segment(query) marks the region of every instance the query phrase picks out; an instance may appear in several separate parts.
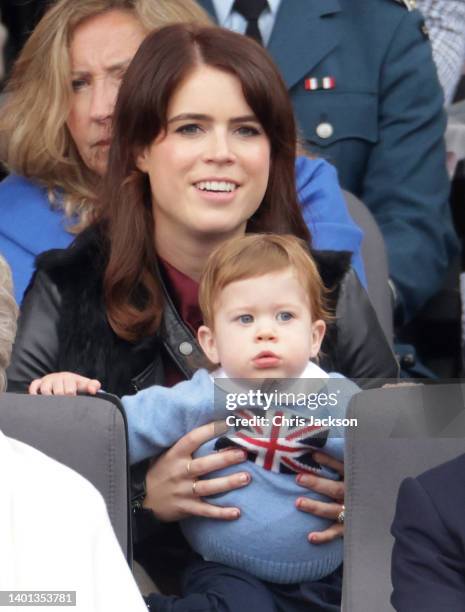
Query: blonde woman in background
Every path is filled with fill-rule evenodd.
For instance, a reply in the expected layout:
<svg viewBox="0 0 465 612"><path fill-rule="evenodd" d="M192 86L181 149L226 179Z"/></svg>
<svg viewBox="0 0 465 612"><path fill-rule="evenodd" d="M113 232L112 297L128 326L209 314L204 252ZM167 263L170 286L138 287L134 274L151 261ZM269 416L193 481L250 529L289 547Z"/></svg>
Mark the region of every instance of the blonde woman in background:
<svg viewBox="0 0 465 612"><path fill-rule="evenodd" d="M106 169L114 104L122 76L140 44L150 30L175 22L209 23L208 16L191 0L58 0L43 17L30 37L17 60L7 90L7 103L0 111L0 160L12 174L0 184L0 250L8 260L13 272L16 300L20 303L33 271L35 256L44 250L67 247L76 234L88 225L97 199L97 188ZM296 162L297 188L305 220L312 235L315 248L353 252L353 265L363 284L365 279L360 249L362 233L349 216L340 191L334 168L322 160L299 157Z"/></svg>
<svg viewBox="0 0 465 612"><path fill-rule="evenodd" d="M33 271L35 256L44 250L68 246L76 234L87 226L97 196L96 189L106 167L113 109L122 76L141 42L150 31L168 23L190 21L209 23L206 14L191 0L59 0L45 14L26 43L16 62L6 90L6 101L0 110L0 160L11 174L0 185L0 251L7 259L13 271L16 301L20 303ZM99 17L102 23L97 35L90 38L80 34L86 24Z"/></svg>
<svg viewBox="0 0 465 612"><path fill-rule="evenodd" d="M124 612L143 612L146 608L113 531L102 497L90 483L75 472L27 445L7 437L0 430L0 485L2 493L0 508L0 591L40 591L50 589L57 591L76 591L76 605L73 609L83 612L104 612L109 610ZM6 388L5 369L9 361L16 328L17 309L13 295L10 271L5 260L0 255L0 392ZM52 502L52 495L57 492L67 505L57 510ZM55 607L44 605L40 609L51 610Z"/></svg>

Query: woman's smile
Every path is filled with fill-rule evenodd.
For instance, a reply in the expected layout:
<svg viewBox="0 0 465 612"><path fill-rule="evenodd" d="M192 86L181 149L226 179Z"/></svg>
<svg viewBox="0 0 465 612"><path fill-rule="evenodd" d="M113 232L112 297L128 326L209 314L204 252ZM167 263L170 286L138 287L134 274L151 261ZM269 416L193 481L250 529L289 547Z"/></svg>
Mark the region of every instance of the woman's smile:
<svg viewBox="0 0 465 612"><path fill-rule="evenodd" d="M240 186L236 181L226 178L207 178L194 183L194 187L199 193L201 197L209 201L223 203L228 203L233 200Z"/></svg>

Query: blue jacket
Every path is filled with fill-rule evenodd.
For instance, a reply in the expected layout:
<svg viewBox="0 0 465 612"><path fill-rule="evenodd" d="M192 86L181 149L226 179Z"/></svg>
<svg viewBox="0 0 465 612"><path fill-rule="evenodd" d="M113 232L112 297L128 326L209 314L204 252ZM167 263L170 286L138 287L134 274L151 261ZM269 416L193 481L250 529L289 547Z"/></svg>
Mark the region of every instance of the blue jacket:
<svg viewBox="0 0 465 612"><path fill-rule="evenodd" d="M392 579L393 587L392 604L396 610L402 611L440 612L462 612L465 608L465 454L453 460L426 472L415 479L409 478L402 483L399 493L395 517L392 530L395 540L392 559Z"/></svg>
<svg viewBox="0 0 465 612"><path fill-rule="evenodd" d="M302 489L295 481L297 472L314 471L328 478L337 479L339 475L312 460L312 449L320 449L342 461L344 445L344 427L338 424L319 427L318 423L311 424L316 428L311 434L302 417L313 416L317 418L344 418L349 398L359 390L354 383L337 374L328 375L311 362L301 377L314 380L301 380L299 398L312 398L313 404L303 403L284 409L285 421L279 416L280 410L259 408L256 412L260 420L255 430L249 426L241 429L247 441L237 431L240 407L228 406L227 399L236 388L233 380L215 387L212 378L206 370L198 370L191 379L170 388L155 386L121 399L127 415L130 456L132 463L159 454L191 430L207 423L228 417L226 422L230 427L225 438L210 440L197 451L195 457L209 454L225 445L238 444L249 450L249 460L246 469L252 476L250 486L209 498L211 502L242 509L238 521L218 521L195 517L183 521L182 528L192 548L206 559L247 571L261 579L276 583L293 583L320 579L334 571L342 561L342 543L340 539L324 545L311 545L307 540L307 533L326 529L331 521L296 511L295 502L300 495L330 501L314 492ZM281 449L294 445L296 449L282 455L275 448L276 425L280 426L279 436ZM226 475L238 470L236 465L208 476ZM332 393L335 401L328 409L328 402ZM320 407L316 403L316 395L322 398ZM282 391L287 392L292 388L288 383ZM267 430L273 426L272 435Z"/></svg>
<svg viewBox="0 0 465 612"><path fill-rule="evenodd" d="M362 231L355 223L350 216L340 188L335 168L322 159L309 159L305 157L298 157L296 163L296 185L303 216L312 236L313 246L316 250L348 251L353 253L352 264L362 284L366 289L366 278L361 253Z"/></svg>
<svg viewBox="0 0 465 612"><path fill-rule="evenodd" d="M61 210L51 208L46 189L25 178L14 175L10 175L0 183L0 252L7 260L12 270L16 302L21 303L24 291L28 285L34 270L35 257L43 251L53 248L66 248L75 237L66 230L66 221Z"/></svg>
<svg viewBox="0 0 465 612"><path fill-rule="evenodd" d="M33 273L35 257L41 252L54 248L66 248L75 237L66 230L67 223L63 211L51 208L46 190L28 179L12 174L0 183L0 251L7 260L12 269L16 300L21 303L23 295ZM352 220L349 215L338 184L335 170L323 160L312 160L301 157L296 161L296 182L304 217L312 234L314 247L319 250L346 250L354 253L352 263L363 285L367 285L360 250L363 233Z"/></svg>
<svg viewBox="0 0 465 612"><path fill-rule="evenodd" d="M280 5L268 47L286 81L303 135L312 150L336 166L342 187L358 196L368 207L376 218L386 241L390 272L402 300L405 318L410 318L440 288L451 257L459 251L452 225L448 201L449 187L445 161L443 97L432 58L430 45L422 30L422 17L418 11L409 12L401 0L283 0ZM309 78L329 77L334 78L334 89L305 89L304 81ZM212 0L198 0L201 5L214 16ZM426 273L418 274L419 264Z"/></svg>

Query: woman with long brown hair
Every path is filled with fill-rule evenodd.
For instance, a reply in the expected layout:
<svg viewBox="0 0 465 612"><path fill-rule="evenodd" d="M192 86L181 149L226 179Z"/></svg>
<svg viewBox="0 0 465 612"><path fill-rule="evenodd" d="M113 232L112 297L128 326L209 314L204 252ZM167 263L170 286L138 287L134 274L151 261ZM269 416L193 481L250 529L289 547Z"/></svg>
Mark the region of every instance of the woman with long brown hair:
<svg viewBox="0 0 465 612"><path fill-rule="evenodd" d="M192 0L57 0L52 2L29 38L15 64L0 111L0 163L11 173L0 185L0 249L12 268L16 299L19 305L33 273L35 257L44 250L66 247L91 222L98 197L98 187L107 167L114 103L124 72L141 42L150 31L171 23L188 22L204 25L210 24L207 14ZM349 216L334 168L323 160L299 156L296 160L296 182L304 217L319 248L352 251L353 265L363 283L365 278L360 252L362 233Z"/></svg>
<svg viewBox="0 0 465 612"><path fill-rule="evenodd" d="M122 396L155 383L169 384L191 376L204 360L192 333L201 323L197 298L197 283L207 258L218 243L249 231L287 233L312 241L297 202L294 171L296 129L291 105L283 81L265 51L258 44L225 30L184 25L166 27L149 36L140 47L123 80L115 112L110 160L97 221L67 251L52 251L39 258L38 270L24 303L9 376L12 387L26 387L32 379L65 370L100 380L104 389ZM324 280L331 289L330 304L337 317L325 347L325 367L352 377L395 377L397 365L366 296L350 265L350 253L315 253ZM191 479L244 460L244 454L231 450L192 460L192 454L207 438L216 435L211 425L188 434L152 466L147 476L147 495L142 503L160 521L170 522L192 515L234 520L237 510L215 506L199 498L248 484L247 472L199 481L194 494ZM336 519L343 496L343 483L310 477L298 480L340 503L318 502L298 509ZM317 601L320 587L298 585L291 596L271 586L272 597L286 609L294 609L287 597L303 602ZM135 553L154 574L156 564L168 567L170 561L145 542L139 542ZM316 543L342 536L342 525L336 524L317 536ZM329 589L338 600L338 577L333 577L320 588ZM342 473L342 464L328 458L326 463ZM157 543L163 537L157 529Z"/></svg>

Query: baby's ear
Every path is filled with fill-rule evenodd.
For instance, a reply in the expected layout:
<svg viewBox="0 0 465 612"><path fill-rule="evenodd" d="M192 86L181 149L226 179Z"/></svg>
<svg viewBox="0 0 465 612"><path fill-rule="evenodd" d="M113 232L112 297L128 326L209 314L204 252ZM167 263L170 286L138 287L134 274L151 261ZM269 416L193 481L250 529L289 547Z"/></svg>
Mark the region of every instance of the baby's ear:
<svg viewBox="0 0 465 612"><path fill-rule="evenodd" d="M209 327L203 325L198 328L197 337L198 341L208 359L213 363L216 364L220 363L219 357L216 345L214 333Z"/></svg>
<svg viewBox="0 0 465 612"><path fill-rule="evenodd" d="M319 353L324 336L326 329L326 323L322 320L317 320L312 323L311 353L310 358L315 358Z"/></svg>

